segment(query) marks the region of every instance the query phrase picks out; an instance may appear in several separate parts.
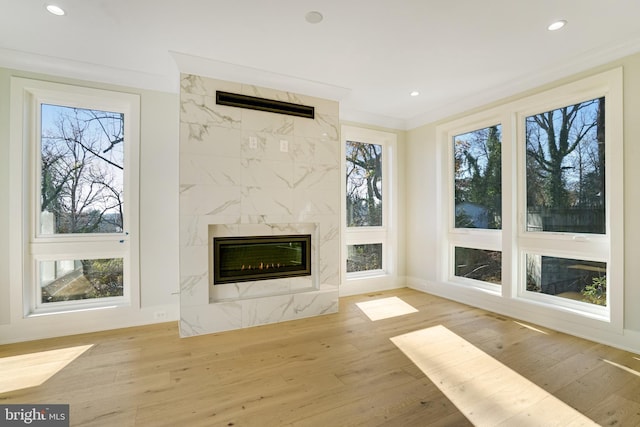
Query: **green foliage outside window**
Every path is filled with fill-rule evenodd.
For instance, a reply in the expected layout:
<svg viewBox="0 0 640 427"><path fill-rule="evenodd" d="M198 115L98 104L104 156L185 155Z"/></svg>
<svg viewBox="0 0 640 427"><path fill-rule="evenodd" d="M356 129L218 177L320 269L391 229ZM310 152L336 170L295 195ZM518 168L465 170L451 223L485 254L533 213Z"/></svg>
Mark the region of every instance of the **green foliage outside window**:
<svg viewBox="0 0 640 427"><path fill-rule="evenodd" d="M455 136L453 142L454 147L455 199L456 210L455 215L455 228L472 228L501 229L502 214L501 209L502 196L501 173L501 125L496 125Z"/></svg>
<svg viewBox="0 0 640 427"><path fill-rule="evenodd" d="M382 269L382 244L376 243L378 244L366 244L348 245L347 248L348 252L347 259L347 273L377 270Z"/></svg>
<svg viewBox="0 0 640 427"><path fill-rule="evenodd" d="M606 221L605 214L605 123L604 119L605 101L603 97L541 113L526 118L526 174L527 196L527 230L535 231L593 233L604 234Z"/></svg>
<svg viewBox="0 0 640 427"><path fill-rule="evenodd" d="M57 278L52 282L42 287L42 302L45 303L123 296L123 258L111 258L109 259L89 259L74 261L76 268Z"/></svg>
<svg viewBox="0 0 640 427"><path fill-rule="evenodd" d="M607 306L607 300L606 277L594 277L591 283L585 286L582 292L585 301L594 304Z"/></svg>

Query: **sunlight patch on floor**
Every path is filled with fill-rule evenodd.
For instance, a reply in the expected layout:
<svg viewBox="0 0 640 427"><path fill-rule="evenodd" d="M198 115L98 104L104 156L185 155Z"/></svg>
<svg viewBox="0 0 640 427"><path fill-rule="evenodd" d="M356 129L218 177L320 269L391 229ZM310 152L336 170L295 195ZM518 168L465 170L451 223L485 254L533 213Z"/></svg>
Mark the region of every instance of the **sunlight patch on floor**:
<svg viewBox="0 0 640 427"><path fill-rule="evenodd" d="M8 357L0 358L0 393L4 393L8 392L41 385L55 374L63 369L74 360L94 345L87 345L40 352Z"/></svg>
<svg viewBox="0 0 640 427"><path fill-rule="evenodd" d="M633 369L617 363L606 359L600 359L604 362L611 365L626 371L637 376L640 376L640 372L637 371Z"/></svg>
<svg viewBox="0 0 640 427"><path fill-rule="evenodd" d="M395 317L417 312L419 311L398 297L390 297L364 302L356 303L359 309L373 321Z"/></svg>
<svg viewBox="0 0 640 427"><path fill-rule="evenodd" d="M474 425L509 426L567 426L571 425L596 426L597 424L577 411L463 339L443 326L441 325L390 338L392 342L421 370Z"/></svg>
<svg viewBox="0 0 640 427"><path fill-rule="evenodd" d="M537 332L547 335L548 335L548 332L542 330L527 324L519 322L520 321L514 321L514 323L531 330Z"/></svg>

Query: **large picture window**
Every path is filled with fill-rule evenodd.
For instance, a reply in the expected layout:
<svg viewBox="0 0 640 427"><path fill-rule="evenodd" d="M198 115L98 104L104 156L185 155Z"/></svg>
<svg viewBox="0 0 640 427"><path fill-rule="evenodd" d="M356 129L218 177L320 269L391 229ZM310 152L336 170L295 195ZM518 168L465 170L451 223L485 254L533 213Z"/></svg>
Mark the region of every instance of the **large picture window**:
<svg viewBox="0 0 640 427"><path fill-rule="evenodd" d="M346 157L346 224L348 229L376 228L379 232L383 227L383 147L379 144L347 140L345 145ZM373 243L348 245L347 258L347 273L378 271L383 271L383 241Z"/></svg>
<svg viewBox="0 0 640 427"><path fill-rule="evenodd" d="M502 221L502 125L490 123L489 125L462 131L455 129L449 133L449 159L453 203L449 216L451 225L448 237L450 250L450 260L448 268L448 277L452 281L479 286L498 292L502 279L501 233Z"/></svg>
<svg viewBox="0 0 640 427"><path fill-rule="evenodd" d="M346 248L344 260L347 278L360 278L384 276L395 273L396 241L394 226L393 184L394 183L392 161L395 149L395 135L389 133L343 126L344 154L344 215Z"/></svg>
<svg viewBox="0 0 640 427"><path fill-rule="evenodd" d="M41 133L39 154L40 190L39 198L40 222L39 230L41 235L88 233L121 233L123 229L125 148L128 143L124 136L124 113L46 104L41 105Z"/></svg>
<svg viewBox="0 0 640 427"><path fill-rule="evenodd" d="M501 162L501 125L495 125L462 134L453 137L455 188L455 228L465 228L501 229L502 205Z"/></svg>
<svg viewBox="0 0 640 427"><path fill-rule="evenodd" d="M610 159L606 154L608 146L606 114L609 96L596 96L532 114L520 114L523 131L524 161L522 166L525 185L523 195L526 219L520 240L523 251L526 285L520 290L523 297L537 299L551 297L555 304L572 308L576 302L604 307L601 311L596 307L583 306L584 311L606 313L609 302L607 286L607 265L610 258L611 241L606 232L610 222L606 215L609 161L615 162L615 156Z"/></svg>
<svg viewBox="0 0 640 427"><path fill-rule="evenodd" d="M606 221L605 214L605 97L600 97L529 116L525 118L526 156L526 181L527 231L590 233L604 234Z"/></svg>
<svg viewBox="0 0 640 427"><path fill-rule="evenodd" d="M21 139L24 155L21 169L24 195L23 217L31 219L25 222L23 289L25 304L25 315L51 313L109 306L127 306L138 303L137 254L138 180L134 168L138 161L139 130L139 99L135 95L22 79L13 79L16 105L22 99L24 115L18 119L24 124Z"/></svg>
<svg viewBox="0 0 640 427"><path fill-rule="evenodd" d="M382 171L383 157L382 145L363 142L346 141L346 189L347 227L379 227L383 225L383 188L383 175Z"/></svg>
<svg viewBox="0 0 640 427"><path fill-rule="evenodd" d="M598 326L621 330L623 323L623 290L624 270L623 242L622 71L615 69L438 126L437 130L442 149L443 187L447 189L448 203L440 209L442 246L439 278L446 283L464 286L466 291L482 291L483 299L489 289L492 298L501 298L493 310L505 303L543 315L552 315L578 324L586 321L603 322Z"/></svg>

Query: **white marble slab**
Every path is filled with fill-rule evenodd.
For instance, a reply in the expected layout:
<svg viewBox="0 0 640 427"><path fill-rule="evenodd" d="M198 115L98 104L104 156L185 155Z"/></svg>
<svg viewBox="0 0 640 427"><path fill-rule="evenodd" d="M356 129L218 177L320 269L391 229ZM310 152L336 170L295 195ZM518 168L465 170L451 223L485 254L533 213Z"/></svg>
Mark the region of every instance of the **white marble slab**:
<svg viewBox="0 0 640 427"><path fill-rule="evenodd" d="M328 313L337 311L338 287L340 280L340 241L339 237L341 172L338 109L337 102L233 82L228 82L192 75L182 75L180 103L180 207L181 333L185 336L207 333ZM211 263L211 227L223 235L312 234L312 275L304 278L291 278L213 286L209 268ZM215 105L216 90L238 93L302 104L316 106L316 118L312 120L279 114Z"/></svg>

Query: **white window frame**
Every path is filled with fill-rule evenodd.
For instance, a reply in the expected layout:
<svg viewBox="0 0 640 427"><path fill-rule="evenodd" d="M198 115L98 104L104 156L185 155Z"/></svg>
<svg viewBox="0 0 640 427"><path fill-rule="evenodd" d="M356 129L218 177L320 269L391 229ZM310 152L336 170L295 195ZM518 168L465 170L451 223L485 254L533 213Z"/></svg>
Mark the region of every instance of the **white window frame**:
<svg viewBox="0 0 640 427"><path fill-rule="evenodd" d="M505 123L510 121L509 117L497 111L492 110L467 117L439 126L437 131L443 141L440 145L444 147L444 152L442 169L446 175L446 189L444 195L447 202L442 204L441 219L446 225L442 238L442 257L440 261L440 279L444 282L465 286L500 296L503 290L503 286L496 284L473 279L464 278L455 275L455 247L462 247L485 250L500 251L503 257L502 282L505 282L505 265L503 246L503 230L510 222L505 207L505 189L510 188L505 175L505 158L505 149L509 153L508 141L505 131ZM497 230L491 229L455 228L455 172L453 167L455 158L453 141L455 136L490 127L496 125L501 125L502 181L502 229ZM507 136L510 130L507 125Z"/></svg>
<svg viewBox="0 0 640 427"><path fill-rule="evenodd" d="M12 246L21 249L14 254L12 278L12 306L16 308L18 298L22 309L18 314L22 318L44 315L113 307L140 307L138 222L139 214L138 189L140 103L138 95L15 77L11 80L11 148L12 208L13 228L11 238ZM40 162L40 107L42 103L98 110L119 112L125 114L124 129L125 140L124 173L124 230L120 233L108 233L43 235L39 232ZM102 258L123 258L124 289L123 296L41 304L39 261L94 259Z"/></svg>
<svg viewBox="0 0 640 427"><path fill-rule="evenodd" d="M623 194L619 189L623 189L623 136L622 69L616 69L541 93L531 97L515 113L517 126L518 182L518 280L517 297L524 300L556 306L568 312L578 312L585 316L609 323L616 328L622 329L624 268L623 262ZM526 166L525 119L529 116L599 98L604 96L606 105L605 122L605 196L605 207L606 227L605 234L586 234L566 232L535 232L526 230ZM607 266L607 307L526 291L526 254L604 262Z"/></svg>
<svg viewBox="0 0 640 427"><path fill-rule="evenodd" d="M443 296L450 292L452 297L461 290L465 289L465 298L472 298L476 290L500 299L508 298L514 301L515 306L555 318L578 322L590 322L599 328L619 332L623 329L624 307L624 258L623 159L623 93L622 68L617 68L440 125L436 127L438 164L441 183L438 190L440 199L446 201L438 211L439 239L438 279L451 289L443 288ZM528 116L604 96L606 97L605 156L607 163L605 170L607 230L605 235L580 235L573 233L544 233L526 232L526 203L524 119ZM498 123L502 124L502 231L492 230L454 229L453 136ZM525 257L527 253L539 255L607 262L607 307L526 291L526 270ZM502 251L502 288L500 293L495 285L454 277L453 250L454 246L459 246ZM485 300L490 305L496 303L490 298Z"/></svg>
<svg viewBox="0 0 640 427"><path fill-rule="evenodd" d="M397 153L397 136L392 133L369 129L343 125L341 129L342 141L341 153L342 157L342 201L346 200L346 181L343 176L346 166L346 142L350 141L380 145L382 149L382 192L383 196L382 221L382 226L370 227L346 227L346 207L343 208L341 214L344 238L342 264L345 269L345 276L347 281L386 278L397 275L397 173L395 165ZM359 244L375 244L380 242L383 248L382 263L382 269L359 272L346 273L347 246Z"/></svg>

